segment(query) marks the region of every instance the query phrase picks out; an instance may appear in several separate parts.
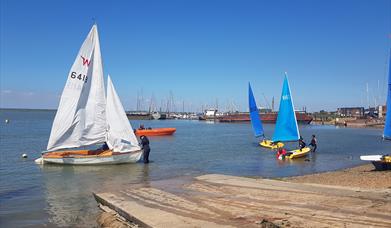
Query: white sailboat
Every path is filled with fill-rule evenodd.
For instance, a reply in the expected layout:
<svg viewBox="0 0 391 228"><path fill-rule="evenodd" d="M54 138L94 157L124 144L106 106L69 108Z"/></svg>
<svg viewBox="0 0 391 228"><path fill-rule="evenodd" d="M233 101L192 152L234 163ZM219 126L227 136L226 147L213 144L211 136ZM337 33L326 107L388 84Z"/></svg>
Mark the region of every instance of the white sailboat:
<svg viewBox="0 0 391 228"><path fill-rule="evenodd" d="M125 112L113 85L110 77L108 77L107 88L107 99L105 94L102 63L97 25L93 26L83 44L69 73L68 77L53 124L46 151L42 153L42 157L36 160L37 163L50 163L80 165L91 164L114 164L132 162L137 162L141 157L143 152L139 145L138 141L126 116ZM109 148L93 150L77 150L78 147L106 143Z"/></svg>

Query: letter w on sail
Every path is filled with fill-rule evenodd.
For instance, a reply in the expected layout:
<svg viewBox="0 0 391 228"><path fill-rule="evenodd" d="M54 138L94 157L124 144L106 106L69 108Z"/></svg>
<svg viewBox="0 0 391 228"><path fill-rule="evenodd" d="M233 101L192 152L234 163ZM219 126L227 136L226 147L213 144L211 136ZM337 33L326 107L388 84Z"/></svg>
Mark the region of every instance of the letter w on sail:
<svg viewBox="0 0 391 228"><path fill-rule="evenodd" d="M84 67L87 63L87 66L91 65L90 64L90 60L87 59L82 56L81 56L83 64Z"/></svg>

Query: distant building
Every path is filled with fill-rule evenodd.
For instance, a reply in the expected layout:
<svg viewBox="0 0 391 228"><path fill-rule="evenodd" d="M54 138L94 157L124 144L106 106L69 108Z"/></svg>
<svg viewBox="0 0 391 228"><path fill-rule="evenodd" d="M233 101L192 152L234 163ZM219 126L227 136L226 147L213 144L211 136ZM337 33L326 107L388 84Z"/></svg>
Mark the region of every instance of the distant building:
<svg viewBox="0 0 391 228"><path fill-rule="evenodd" d="M337 109L337 113L342 117L363 117L364 115L365 110L364 107L342 107L344 108L339 108Z"/></svg>
<svg viewBox="0 0 391 228"><path fill-rule="evenodd" d="M268 113L272 112L272 109L268 108L264 108L262 107L258 109L260 111L258 112L264 113Z"/></svg>
<svg viewBox="0 0 391 228"><path fill-rule="evenodd" d="M385 117L387 109L386 105L382 105L378 106L378 108L379 118Z"/></svg>

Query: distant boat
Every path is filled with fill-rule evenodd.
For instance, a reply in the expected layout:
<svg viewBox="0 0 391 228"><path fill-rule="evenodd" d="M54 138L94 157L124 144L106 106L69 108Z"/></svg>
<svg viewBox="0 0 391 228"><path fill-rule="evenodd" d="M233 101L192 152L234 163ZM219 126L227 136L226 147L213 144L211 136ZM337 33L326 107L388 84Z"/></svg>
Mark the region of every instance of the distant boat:
<svg viewBox="0 0 391 228"><path fill-rule="evenodd" d="M233 113L230 113L218 116L215 119L220 122L232 123L241 122L247 122L251 121L251 119L249 113L243 112L237 112ZM263 124L271 124L276 123L277 118L278 114L277 112L269 111L265 112L260 112L259 115L261 120ZM296 119L299 124L309 124L312 122L313 118L311 115L304 111L295 111Z"/></svg>
<svg viewBox="0 0 391 228"><path fill-rule="evenodd" d="M275 149L279 147L283 147L284 145L285 144L279 142L277 143L273 143L273 141L265 139L264 131L261 119L260 120L259 112L253 93L250 83L249 82L248 87L248 88L249 110L251 122L254 132L255 137L263 137L262 141L260 143L261 146L264 147L271 149Z"/></svg>
<svg viewBox="0 0 391 228"><path fill-rule="evenodd" d="M46 151L42 153L42 157L36 160L37 163L50 163L80 165L113 164L132 162L137 162L143 154L121 103L113 85L110 76L108 76L107 87L107 98L105 95L102 63L97 26L93 25L78 54L69 74L52 127L52 128ZM101 144L105 142L107 147L95 150L80 150L79 147Z"/></svg>
<svg viewBox="0 0 391 228"><path fill-rule="evenodd" d="M383 139L386 140L391 140L391 53L390 51L389 63L389 67L388 86L387 101L386 105L387 109L386 116L385 124L383 134ZM360 159L366 161L371 161L377 170L391 170L391 150L390 152L389 150L390 154L384 155L366 155L360 156Z"/></svg>
<svg viewBox="0 0 391 228"><path fill-rule="evenodd" d="M288 78L286 72L284 79L278 115L274 133L272 140L274 142L280 142L299 141L300 137L298 126L294 109L293 101L291 95ZM290 158L294 158L306 156L310 151L310 150L307 146L301 150L297 150L289 151L286 157Z"/></svg>
<svg viewBox="0 0 391 228"><path fill-rule="evenodd" d="M153 119L157 120L161 118L161 114L158 112L152 112L152 114L151 114L153 118Z"/></svg>

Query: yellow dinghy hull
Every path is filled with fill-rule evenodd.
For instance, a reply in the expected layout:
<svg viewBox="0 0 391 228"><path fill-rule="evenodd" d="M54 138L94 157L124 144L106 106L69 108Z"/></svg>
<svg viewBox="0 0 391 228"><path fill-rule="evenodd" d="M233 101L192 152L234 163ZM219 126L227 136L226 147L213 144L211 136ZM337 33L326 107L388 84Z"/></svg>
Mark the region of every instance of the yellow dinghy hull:
<svg viewBox="0 0 391 228"><path fill-rule="evenodd" d="M280 142L279 142L275 144L274 145L273 141L269 140L264 140L259 143L260 145L260 146L270 149L277 149L284 146L284 144Z"/></svg>
<svg viewBox="0 0 391 228"><path fill-rule="evenodd" d="M292 153L288 155L287 154L286 158L293 159L303 157L307 155L311 150L309 147L307 147L303 148L300 152L300 149L289 151L289 153Z"/></svg>

